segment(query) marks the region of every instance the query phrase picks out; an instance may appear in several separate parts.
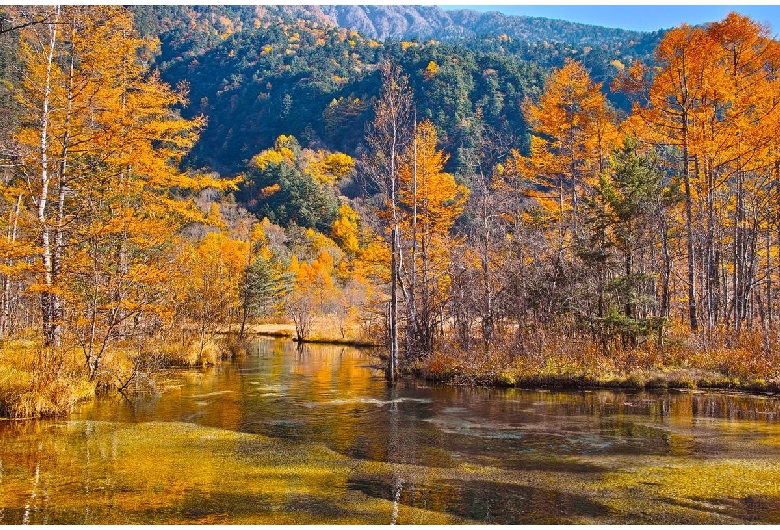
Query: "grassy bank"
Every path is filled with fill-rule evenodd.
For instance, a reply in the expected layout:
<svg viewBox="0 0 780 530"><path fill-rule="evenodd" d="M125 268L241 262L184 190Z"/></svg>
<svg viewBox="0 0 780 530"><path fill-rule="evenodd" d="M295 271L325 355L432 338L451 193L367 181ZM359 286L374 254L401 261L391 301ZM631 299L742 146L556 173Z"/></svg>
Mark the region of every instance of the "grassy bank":
<svg viewBox="0 0 780 530"><path fill-rule="evenodd" d="M450 369L442 370L431 370L430 365L418 364L409 369L410 374L431 381L460 386L466 385L479 386L566 389L607 389L611 388L632 389L724 389L780 393L780 379L767 380L759 377L740 378L709 370L665 367L645 368L623 371L598 372L586 369L564 369L552 367L535 370L505 370L479 371Z"/></svg>
<svg viewBox="0 0 780 530"><path fill-rule="evenodd" d="M67 416L79 403L93 399L99 394L121 390L125 392L141 392L156 391L154 373L162 369L179 366L210 366L219 364L223 359L245 354L247 344L231 336L208 339L202 346L198 340L189 340L182 344L162 341L152 342L141 348L121 344L107 351L101 361L101 367L94 379L90 380L81 351L76 347L45 348L39 339L6 341L0 344L0 418L20 419Z"/></svg>
<svg viewBox="0 0 780 530"><path fill-rule="evenodd" d="M498 343L488 350L474 349L468 351L448 343L429 358L407 365L408 372L422 378L448 384L517 387L537 387L583 389L588 388L683 389L706 388L780 392L780 349L771 346L777 344L777 340L767 340L766 335L744 333L741 337L713 334L707 337L684 335L671 335L662 347L652 340L629 349L615 343L606 348L583 337L571 336L564 340L551 341L525 350Z"/></svg>
<svg viewBox="0 0 780 530"><path fill-rule="evenodd" d="M75 351L44 349L39 340L17 340L4 343L0 349L0 417L25 418L66 415L80 402L93 398L96 390L96 381L88 381L82 359L77 356Z"/></svg>

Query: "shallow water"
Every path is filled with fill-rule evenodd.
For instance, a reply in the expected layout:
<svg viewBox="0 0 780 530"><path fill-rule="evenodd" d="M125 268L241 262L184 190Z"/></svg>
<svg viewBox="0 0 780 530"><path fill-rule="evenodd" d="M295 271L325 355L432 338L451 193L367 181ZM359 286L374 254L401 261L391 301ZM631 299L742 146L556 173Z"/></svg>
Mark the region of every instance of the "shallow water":
<svg viewBox="0 0 780 530"><path fill-rule="evenodd" d="M260 340L246 357L215 369L172 371L160 379L161 393L101 400L84 406L66 421L0 422L0 524L235 523L413 523L780 523L780 400L771 396L698 392L566 392L435 387L418 382L403 382L395 389L387 388L372 356L354 349L312 345L298 352L290 342Z"/></svg>

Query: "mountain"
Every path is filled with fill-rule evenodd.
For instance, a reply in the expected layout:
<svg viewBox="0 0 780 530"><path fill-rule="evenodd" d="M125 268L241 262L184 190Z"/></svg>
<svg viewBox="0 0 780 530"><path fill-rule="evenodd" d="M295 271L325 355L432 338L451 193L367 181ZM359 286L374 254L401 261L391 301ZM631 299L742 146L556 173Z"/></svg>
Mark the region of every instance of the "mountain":
<svg viewBox="0 0 780 530"><path fill-rule="evenodd" d="M377 66L388 59L402 65L414 89L419 118L431 118L439 130L443 148L452 155L447 170L456 171L478 139L474 132L479 121L510 140L508 146L524 150L527 140L521 107L524 99L540 94L546 72L573 57L589 68L592 78L608 86L621 67L636 59L648 61L661 34L603 28L548 19L418 6L133 6L137 26L143 36L158 38L162 44L155 60L164 80L175 86L184 81L190 88L190 106L182 111L186 117L204 113L209 123L186 162L190 166L230 174L240 171L249 158L272 145L279 135L294 135L303 145L357 154L381 84ZM625 102L613 95L613 105L625 108Z"/></svg>
<svg viewBox="0 0 780 530"><path fill-rule="evenodd" d="M446 41L504 34L512 39L533 42L558 42L580 45L609 45L619 42L638 41L645 35L641 32L609 28L538 17L507 15L497 12L479 12L465 9L449 11L433 6L412 6L396 5L380 6L339 5L335 6L311 6L300 9L299 16L318 16L320 12L335 25L355 30L368 37L379 40L422 40L433 39Z"/></svg>
<svg viewBox="0 0 780 530"><path fill-rule="evenodd" d="M318 25L338 27L356 31L366 38L379 41L430 40L445 42L472 42L501 36L510 42L561 44L583 47L609 49L634 47L647 55L660 40L665 31L642 32L577 23L540 17L508 15L497 12L479 12L466 9L447 11L435 6L373 5L253 6L249 5L231 6L132 6L141 34L154 35L175 32L177 36L175 48L181 53L204 51L198 45L207 47L216 37L262 25L286 23L302 19ZM182 35L198 36L188 49L186 39Z"/></svg>
<svg viewBox="0 0 780 530"><path fill-rule="evenodd" d="M142 14L141 26L154 25L153 18L160 18L157 30L171 30L174 19L190 22L206 19L216 28L231 26L236 31L257 20L277 20L304 19L356 31L365 37L380 41L395 40L426 40L453 41L488 36L506 35L512 39L530 42L556 42L577 45L601 46L640 41L659 32L650 33L611 28L538 17L507 15L497 12L479 12L466 9L447 11L435 6L376 5L250 6L133 6L137 17Z"/></svg>

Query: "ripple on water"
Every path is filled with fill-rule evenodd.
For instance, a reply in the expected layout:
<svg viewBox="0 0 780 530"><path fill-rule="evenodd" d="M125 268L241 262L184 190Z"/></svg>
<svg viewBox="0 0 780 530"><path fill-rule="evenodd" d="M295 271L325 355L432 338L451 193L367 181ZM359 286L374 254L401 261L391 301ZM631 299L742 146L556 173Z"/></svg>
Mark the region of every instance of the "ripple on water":
<svg viewBox="0 0 780 530"><path fill-rule="evenodd" d="M221 390L203 394L193 394L189 395L190 398L197 399L220 396L221 395L234 393L234 390Z"/></svg>
<svg viewBox="0 0 780 530"><path fill-rule="evenodd" d="M389 405L407 403L432 403L432 400L428 398L417 398L405 397L389 400L367 397L356 397L352 398L342 398L323 401L310 401L301 404L310 409L323 407L338 406L361 404L370 405L374 405L378 407L382 407Z"/></svg>

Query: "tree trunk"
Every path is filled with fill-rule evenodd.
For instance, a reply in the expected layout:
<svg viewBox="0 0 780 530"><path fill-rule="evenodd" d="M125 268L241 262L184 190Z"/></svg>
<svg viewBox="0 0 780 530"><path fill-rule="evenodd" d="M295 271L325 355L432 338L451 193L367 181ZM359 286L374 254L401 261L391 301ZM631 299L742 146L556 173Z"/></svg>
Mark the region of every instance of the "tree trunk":
<svg viewBox="0 0 780 530"><path fill-rule="evenodd" d="M49 129L51 117L52 77L52 72L54 64L54 53L56 44L60 9L58 5L55 12L54 20L48 25L50 33L46 61L46 73L43 91L40 124L39 160L40 164L40 191L38 196L37 215L40 231L44 285L46 289L41 293L42 325L45 346L59 346L61 339L61 326L57 314L57 308L59 304L58 295L54 292L55 274L53 263L54 246L51 239L47 208L51 176L49 170Z"/></svg>
<svg viewBox="0 0 780 530"><path fill-rule="evenodd" d="M393 227L391 235L391 298L389 311L390 337L390 350L386 375L387 381L393 386L396 380L398 349L398 307L397 286L398 282L397 251L398 227Z"/></svg>
<svg viewBox="0 0 780 530"><path fill-rule="evenodd" d="M695 261L692 218L692 198L691 196L688 139L688 116L686 112L683 117L683 173L685 197L685 214L687 245L687 268L688 290L688 312L690 327L693 332L698 331L699 326L697 316L695 285Z"/></svg>

